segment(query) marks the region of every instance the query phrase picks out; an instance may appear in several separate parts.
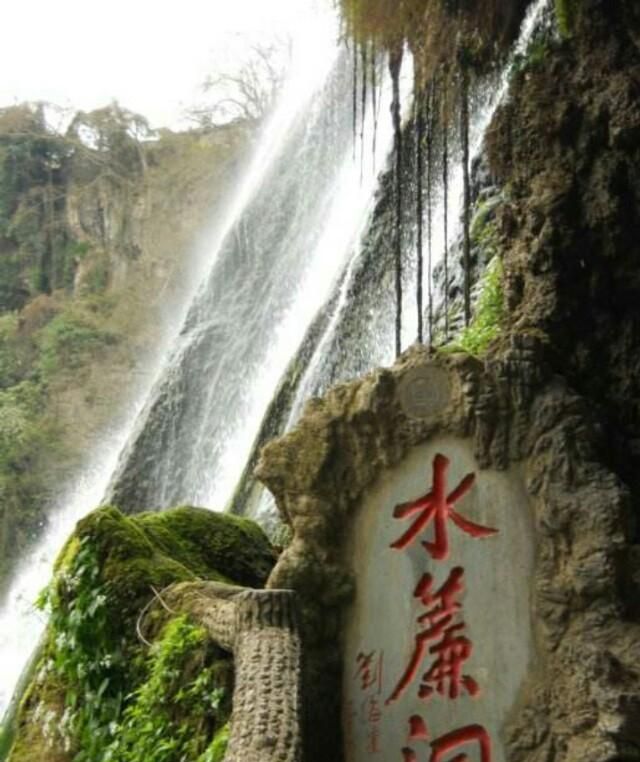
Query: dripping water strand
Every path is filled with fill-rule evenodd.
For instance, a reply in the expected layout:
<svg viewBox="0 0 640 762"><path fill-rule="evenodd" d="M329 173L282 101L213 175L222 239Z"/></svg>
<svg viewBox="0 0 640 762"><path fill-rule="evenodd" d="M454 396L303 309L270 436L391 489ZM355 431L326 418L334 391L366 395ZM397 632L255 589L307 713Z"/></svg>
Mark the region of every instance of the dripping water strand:
<svg viewBox="0 0 640 762"><path fill-rule="evenodd" d="M361 77L362 81L361 88L361 114L360 137L360 181L362 184L363 178L365 156L364 158L365 144L364 136L365 134L366 108L367 98L367 74L368 70L367 55L367 44L363 43L361 50L361 68L362 72Z"/></svg>
<svg viewBox="0 0 640 762"><path fill-rule="evenodd" d="M416 133L416 210L417 232L417 260L416 303L418 323L417 333L419 343L423 343L423 217L424 213L423 206L423 176L424 168L423 164L424 116L424 99L422 90L416 81L414 107L414 121Z"/></svg>
<svg viewBox="0 0 640 762"><path fill-rule="evenodd" d="M394 139L395 167L395 210L394 233L395 273L396 309L395 332L395 340L396 356L400 356L401 350L402 318L402 166L402 143L401 116L400 87L400 74L402 63L402 48L389 55L389 65L392 82L393 92L392 108Z"/></svg>
<svg viewBox="0 0 640 762"><path fill-rule="evenodd" d="M442 132L443 136L442 165L443 197L443 226L444 240L443 255L444 277L444 312L445 334L445 342L449 341L449 288L448 265L448 189L449 171L448 166L449 162L448 107L448 90L447 73L443 70L442 81Z"/></svg>
<svg viewBox="0 0 640 762"><path fill-rule="evenodd" d="M463 248L464 290L464 314L465 326L469 326L471 315L471 277L470 206L471 202L470 191L469 158L469 73L467 68L464 64L461 68L461 92L460 125L462 148L463 174Z"/></svg>
<svg viewBox="0 0 640 762"><path fill-rule="evenodd" d="M356 161L357 132L358 90L358 48L355 40L353 43L353 88L352 97L353 101L352 106L353 122L352 126L353 136L353 160Z"/></svg>
<svg viewBox="0 0 640 762"><path fill-rule="evenodd" d="M372 139L372 149L373 167L374 173L376 168L375 160L376 156L377 130L378 126L378 96L376 91L377 87L377 75L376 71L377 65L377 57L375 47L375 43L372 42L372 46L370 58L371 95L373 124Z"/></svg>
<svg viewBox="0 0 640 762"><path fill-rule="evenodd" d="M428 285L428 316L429 344L433 344L433 296L432 273L432 246L433 186L433 150L434 128L434 111L435 85L432 79L427 92L426 103L427 143L427 176L426 180L427 188L427 227L428 249L427 281Z"/></svg>

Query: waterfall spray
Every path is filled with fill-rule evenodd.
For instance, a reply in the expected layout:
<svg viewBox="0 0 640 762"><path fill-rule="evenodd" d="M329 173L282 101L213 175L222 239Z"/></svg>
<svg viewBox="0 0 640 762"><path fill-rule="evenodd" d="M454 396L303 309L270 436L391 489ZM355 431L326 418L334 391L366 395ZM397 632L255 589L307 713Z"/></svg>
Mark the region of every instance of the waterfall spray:
<svg viewBox="0 0 640 762"><path fill-rule="evenodd" d="M178 336L189 307L188 300L175 314L172 329L157 353L157 368L148 374L148 382L138 388L120 426L105 435L104 439L96 448L84 472L62 496L52 512L47 530L13 575L6 600L0 610L0 716L4 715L20 676L39 640L46 623L45 618L33 605L39 593L50 579L54 560L77 521L98 505L104 496L119 459L144 414L146 400L154 395L154 380L159 384L168 364L185 350L185 335ZM262 131L254 155L228 204L221 224L210 235L201 260L194 265L192 296L197 293L200 284L217 261L222 245L231 235L237 222L270 171L281 150L285 138L327 78L338 54L335 44L337 22L333 13L310 13L307 26L299 29L294 44L291 74L285 83L277 109Z"/></svg>

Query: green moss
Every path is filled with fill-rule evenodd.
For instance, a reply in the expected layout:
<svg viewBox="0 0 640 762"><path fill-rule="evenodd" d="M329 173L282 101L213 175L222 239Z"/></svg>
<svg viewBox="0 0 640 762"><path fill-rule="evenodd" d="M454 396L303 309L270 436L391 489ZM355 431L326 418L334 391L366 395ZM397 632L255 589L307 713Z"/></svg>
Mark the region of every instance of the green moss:
<svg viewBox="0 0 640 762"><path fill-rule="evenodd" d="M249 519L198 508L178 508L158 513L141 514L133 519L156 544L166 550L171 547L175 548L178 537L181 555L197 575L205 577L212 564L218 569L224 569L227 577L240 584L252 587L259 587L263 585L274 563L273 549L261 528Z"/></svg>
<svg viewBox="0 0 640 762"><path fill-rule="evenodd" d="M579 0L555 0L555 12L558 30L562 38L567 39L572 38L578 9L578 4Z"/></svg>
<svg viewBox="0 0 640 762"><path fill-rule="evenodd" d="M54 566L54 574L63 573L67 573L72 566L76 556L80 549L81 545L79 538L74 533L67 541L63 547L56 560Z"/></svg>
<svg viewBox="0 0 640 762"><path fill-rule="evenodd" d="M160 606L150 628L158 635L150 652L139 636L138 620L143 609L166 585L201 578L262 586L276 558L264 533L249 520L187 507L129 518L113 507L103 507L82 520L57 560L55 577L43 598L51 616L42 658L19 713L18 731L9 762L35 762L44 759L62 762L178 762L186 758L209 760L209 748L229 717L232 678L229 659L209 640L204 631ZM154 635L145 630L145 639Z"/></svg>
<svg viewBox="0 0 640 762"><path fill-rule="evenodd" d="M256 587L263 586L275 560L273 551L266 536L258 526L249 520L198 508L182 507L162 512L125 516L115 508L105 507L91 514L77 525L76 535L81 541L86 538L97 551L101 574L120 611L120 616L134 616L149 598L151 586L159 590L175 582L204 578Z"/></svg>

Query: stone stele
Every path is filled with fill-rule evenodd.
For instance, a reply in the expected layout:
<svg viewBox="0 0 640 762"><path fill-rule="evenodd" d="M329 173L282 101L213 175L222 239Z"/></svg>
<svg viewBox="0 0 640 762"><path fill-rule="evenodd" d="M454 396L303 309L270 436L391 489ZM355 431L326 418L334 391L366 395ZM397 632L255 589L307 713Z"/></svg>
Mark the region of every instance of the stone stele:
<svg viewBox="0 0 640 762"><path fill-rule="evenodd" d="M501 732L535 659L531 615L531 585L534 562L533 521L521 471L516 466L505 472L478 469L471 447L464 439L437 437L431 442L415 447L398 466L384 473L367 491L350 530L346 550L357 581L355 601L346 609L344 659L343 719L347 762L400 759L402 748L412 748L421 758L430 741L462 727L481 725L488 733L494 762L506 761ZM435 540L433 520L402 550L390 546L406 532L421 513L403 519L393 518L394 507L428 494L433 484L433 462L438 455L447 457L446 490L450 494L468 473L476 476L468 493L455 506L455 510L470 521L499 530L493 535L475 539L447 518L445 527L449 557L435 560L421 543ZM413 593L426 572L431 575L434 596L458 569L462 570L460 592L451 603L461 608L447 615L445 602L435 597L426 607ZM424 640L424 650L411 681L392 698L415 655L421 633L428 634L431 629L433 637ZM410 739L410 717L421 717L430 737ZM432 668L436 673L426 684L429 698L418 697L422 678ZM462 747L471 760L481 760L476 743ZM468 645L471 653L456 665L456 651ZM449 639L453 641L448 650L429 652ZM465 675L472 677L471 694L465 684ZM431 614L421 626L418 617Z"/></svg>

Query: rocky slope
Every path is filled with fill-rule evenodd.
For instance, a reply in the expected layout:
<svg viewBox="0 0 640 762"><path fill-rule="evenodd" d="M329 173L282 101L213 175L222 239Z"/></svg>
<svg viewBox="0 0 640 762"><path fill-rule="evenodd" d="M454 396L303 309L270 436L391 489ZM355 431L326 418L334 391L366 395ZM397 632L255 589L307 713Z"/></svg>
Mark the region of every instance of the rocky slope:
<svg viewBox="0 0 640 762"><path fill-rule="evenodd" d="M79 114L63 136L50 131L41 109L22 106L0 111L0 421L0 587L14 560L39 532L60 490L83 466L88 452L123 416L131 390L151 372L159 343L190 287L198 260L206 261L206 231L215 222L220 200L236 176L249 135L243 124L184 133L148 133L141 118L113 106L90 114Z"/></svg>

